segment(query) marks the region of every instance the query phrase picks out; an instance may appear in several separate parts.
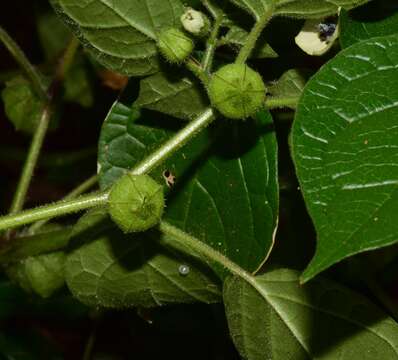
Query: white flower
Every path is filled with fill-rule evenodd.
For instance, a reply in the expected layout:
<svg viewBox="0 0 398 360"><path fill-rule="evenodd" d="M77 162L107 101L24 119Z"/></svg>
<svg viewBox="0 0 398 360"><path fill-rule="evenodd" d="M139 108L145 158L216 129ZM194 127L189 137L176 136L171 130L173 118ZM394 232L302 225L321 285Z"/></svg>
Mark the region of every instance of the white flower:
<svg viewBox="0 0 398 360"><path fill-rule="evenodd" d="M338 24L325 21L325 19L311 19L306 21L302 29L299 34L295 37L295 41L298 46L305 52L310 55L315 56L320 56L326 53L333 45L339 35L339 26Z"/></svg>

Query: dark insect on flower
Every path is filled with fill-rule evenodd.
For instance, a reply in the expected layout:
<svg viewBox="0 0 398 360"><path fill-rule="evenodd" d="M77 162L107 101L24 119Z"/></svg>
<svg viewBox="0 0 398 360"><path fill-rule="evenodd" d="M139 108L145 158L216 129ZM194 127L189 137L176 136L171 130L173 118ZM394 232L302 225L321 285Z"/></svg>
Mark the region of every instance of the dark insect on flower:
<svg viewBox="0 0 398 360"><path fill-rule="evenodd" d="M167 186L171 188L175 183L176 178L169 170L165 170L163 173L163 176L165 180Z"/></svg>
<svg viewBox="0 0 398 360"><path fill-rule="evenodd" d="M328 42L335 32L337 27L337 24L332 22L325 22L318 24L318 26L319 38L323 41Z"/></svg>

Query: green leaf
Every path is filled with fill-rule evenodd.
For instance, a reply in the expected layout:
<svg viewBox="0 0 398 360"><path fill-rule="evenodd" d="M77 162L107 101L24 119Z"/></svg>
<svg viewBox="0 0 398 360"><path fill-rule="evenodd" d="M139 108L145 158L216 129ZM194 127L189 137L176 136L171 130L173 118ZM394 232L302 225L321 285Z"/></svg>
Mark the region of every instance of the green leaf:
<svg viewBox="0 0 398 360"><path fill-rule="evenodd" d="M61 57L63 51L72 37L73 36L71 32L67 26L51 11L51 12L40 13L37 20L37 30L39 38L40 43L47 61L55 61L60 55Z"/></svg>
<svg viewBox="0 0 398 360"><path fill-rule="evenodd" d="M279 15L300 18L320 18L335 14L337 13L340 7L347 10L361 5L366 3L371 0L276 0L276 14Z"/></svg>
<svg viewBox="0 0 398 360"><path fill-rule="evenodd" d="M129 1L115 0L50 0L57 12L66 23L71 26L73 31L98 61L106 67L127 75L134 76L148 75L157 71L159 63L156 41L158 32L164 27L180 26L180 17L183 11L183 6L179 0L160 1L156 0L135 0Z"/></svg>
<svg viewBox="0 0 398 360"><path fill-rule="evenodd" d="M140 91L139 96L135 103L137 106L167 114L180 119L187 120L191 119L203 112L209 106L207 97L201 86L190 77L186 77L177 76L172 73L159 72L140 81Z"/></svg>
<svg viewBox="0 0 398 360"><path fill-rule="evenodd" d="M276 1L274 0L229 0L232 2L236 5L246 10L247 11L257 19L259 19L264 12L268 11L269 7Z"/></svg>
<svg viewBox="0 0 398 360"><path fill-rule="evenodd" d="M284 269L269 272L260 276L253 277L250 283L238 277L230 277L225 281L223 294L227 318L232 338L243 359L254 360L270 359L275 360L295 359L351 360L398 359L398 325L364 297L328 280L320 278L300 287L298 272Z"/></svg>
<svg viewBox="0 0 398 360"><path fill-rule="evenodd" d="M42 254L58 250L64 248L68 243L71 229L66 227L59 226L55 227L47 225L44 231L34 235L25 236L16 238L11 242L1 248L0 253L0 263L6 264L12 262L16 262L25 258Z"/></svg>
<svg viewBox="0 0 398 360"><path fill-rule="evenodd" d="M62 55L73 35L67 26L52 12L42 14L38 17L37 24L39 39L46 58L48 62L55 63ZM75 102L86 108L93 106L93 92L88 74L86 68L84 58L81 53L76 54L72 65L68 71L64 80L63 85L65 90L64 99L70 102Z"/></svg>
<svg viewBox="0 0 398 360"><path fill-rule="evenodd" d="M171 189L166 201L165 219L177 227L210 245L250 272L256 271L267 258L273 245L278 215L277 146L275 134L272 128L272 119L269 113L263 111L259 113L257 121L234 122L218 120L217 124L196 137L163 165L151 173L155 180L165 183L162 173L167 169L176 177L176 185ZM108 187L121 175L163 143L173 132L160 129L154 126L133 125L131 121L131 110L118 102L106 119L102 129L99 148L100 182L102 188ZM216 269L221 276L225 276L225 269Z"/></svg>
<svg viewBox="0 0 398 360"><path fill-rule="evenodd" d="M350 12L342 11L340 15L340 42L343 48L349 47L355 43L372 38L372 37L396 34L398 33L398 3L387 0L379 0L377 1L373 1Z"/></svg>
<svg viewBox="0 0 398 360"><path fill-rule="evenodd" d="M397 157L398 139L398 66L398 35L374 38L357 44L343 51L320 70L308 83L299 104L292 132L292 151L298 177L307 207L315 225L318 237L317 248L315 256L302 276L302 281L307 281L326 268L347 257L363 251L379 248L397 242L398 238L398 223L396 219L398 208L398 161Z"/></svg>
<svg viewBox="0 0 398 360"><path fill-rule="evenodd" d="M337 13L339 8L349 9L363 4L371 0L229 0L237 5L245 9L257 19L265 12L272 2L274 2L276 6L275 11L275 15L287 16L297 18L320 18Z"/></svg>
<svg viewBox="0 0 398 360"><path fill-rule="evenodd" d="M232 45L236 45L242 47L246 41L249 33L244 29L236 25L232 25L226 35L221 39L221 44ZM250 57L253 58L263 59L264 58L275 58L279 56L266 41L263 37L258 40L257 44Z"/></svg>
<svg viewBox="0 0 398 360"><path fill-rule="evenodd" d="M168 249L162 245L161 235L156 231L130 235L123 234L108 217L106 209L99 209L88 213L80 219L74 230L74 241L77 245L68 256L66 264L66 276L67 284L74 296L84 303L93 306L100 306L114 308L122 308L136 306L150 307L173 303L189 303L198 301L207 303L218 302L220 298L220 292L214 274L206 267L196 259Z"/></svg>
<svg viewBox="0 0 398 360"><path fill-rule="evenodd" d="M21 286L26 292L33 292L44 298L51 296L52 294L63 286L65 281L64 272L65 254L60 251L58 252L50 253L27 258L16 263L11 264L7 266L6 271L7 275Z"/></svg>
<svg viewBox="0 0 398 360"><path fill-rule="evenodd" d="M29 82L21 76L17 76L7 83L1 94L4 104L7 117L13 124L16 130L20 130L30 134L34 132L40 119L42 110L44 103L36 95Z"/></svg>
<svg viewBox="0 0 398 360"><path fill-rule="evenodd" d="M304 87L306 83L306 72L298 69L290 69L283 74L278 81L267 88L270 97L267 98L268 101L283 101L288 104L292 109L296 108L300 97L303 91Z"/></svg>
<svg viewBox="0 0 398 360"><path fill-rule="evenodd" d="M88 108L92 107L94 103L94 98L92 86L86 69L84 60L82 56L77 56L74 63L68 71L65 78L63 83L65 90L64 97L65 101L74 102L79 104L83 107Z"/></svg>

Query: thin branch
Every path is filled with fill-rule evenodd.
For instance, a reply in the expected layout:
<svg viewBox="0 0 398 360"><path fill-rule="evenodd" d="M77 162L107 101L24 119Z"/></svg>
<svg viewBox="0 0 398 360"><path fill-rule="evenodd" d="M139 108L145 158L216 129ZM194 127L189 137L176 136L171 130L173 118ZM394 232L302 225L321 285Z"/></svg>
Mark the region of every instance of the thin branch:
<svg viewBox="0 0 398 360"><path fill-rule="evenodd" d="M156 151L151 154L140 163L135 166L130 172L135 175L148 173L162 163L190 140L197 134L209 125L214 120L215 116L212 109L208 108L200 115L186 126L165 143L159 147Z"/></svg>
<svg viewBox="0 0 398 360"><path fill-rule="evenodd" d="M29 61L25 54L20 48L16 42L12 39L4 29L0 25L0 40L10 52L14 58L25 72L31 83L35 92L42 100L47 100L48 96L47 95L46 86L43 81L41 75Z"/></svg>
<svg viewBox="0 0 398 360"><path fill-rule="evenodd" d="M82 194L88 190L95 185L98 181L98 175L94 175L82 183L77 187L74 189L63 198L65 201L73 199ZM30 227L28 232L32 234L36 233L38 229L39 229L49 221L49 219L45 219L37 222Z"/></svg>
<svg viewBox="0 0 398 360"><path fill-rule="evenodd" d="M108 192L103 192L101 193L95 193L80 197L74 200L61 201L32 209L19 212L15 214L11 214L1 217L0 218L0 231L9 229L41 220L48 219L76 212L100 205L106 205L108 198Z"/></svg>
<svg viewBox="0 0 398 360"><path fill-rule="evenodd" d="M43 106L42 113L33 137L17 188L10 208L10 214L14 214L20 211L23 207L28 189L32 178L49 124L51 116L53 104L60 83L64 77L72 62L77 49L76 39L73 39L68 46L56 70L54 79L47 92L47 99Z"/></svg>
<svg viewBox="0 0 398 360"><path fill-rule="evenodd" d="M23 169L14 196L10 209L10 214L14 214L18 212L22 209L35 167L40 153L44 138L48 128L49 122L51 115L51 111L50 104L46 103L43 110L36 130L33 137Z"/></svg>
<svg viewBox="0 0 398 360"><path fill-rule="evenodd" d="M241 49L237 57L235 63L242 64L246 62L255 47L256 43L262 32L271 19L274 11L274 6L270 6L264 12L260 18L258 18L254 26L249 34L245 43Z"/></svg>
<svg viewBox="0 0 398 360"><path fill-rule="evenodd" d="M220 29L221 26L223 21L223 17L221 16L217 16L214 22L212 31L209 38L208 38L206 47L206 51L203 58L202 65L202 69L207 73L211 72L211 70L215 53L217 46L217 40Z"/></svg>

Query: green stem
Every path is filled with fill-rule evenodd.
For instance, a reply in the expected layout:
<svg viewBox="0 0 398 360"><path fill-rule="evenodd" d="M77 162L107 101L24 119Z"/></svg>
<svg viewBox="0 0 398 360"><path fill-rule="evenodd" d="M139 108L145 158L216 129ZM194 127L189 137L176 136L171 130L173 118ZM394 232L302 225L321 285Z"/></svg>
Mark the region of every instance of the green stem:
<svg viewBox="0 0 398 360"><path fill-rule="evenodd" d="M203 70L207 73L211 72L214 57L215 51L217 47L217 40L220 28L223 20L222 16L217 16L214 22L212 31L207 41L207 46L205 54L203 58L202 65Z"/></svg>
<svg viewBox="0 0 398 360"><path fill-rule="evenodd" d="M98 182L98 175L94 175L82 183L65 196L63 200L65 201L73 199L82 194L88 190ZM37 230L47 223L49 219L45 219L37 222L30 227L29 229L29 233L33 234L37 232Z"/></svg>
<svg viewBox="0 0 398 360"><path fill-rule="evenodd" d="M0 217L0 231L42 220L64 215L75 212L87 209L94 206L103 205L107 203L109 192L102 192L80 197L74 200L63 200L59 202L25 211ZM208 108L200 115L161 146L130 171L133 174L144 174L149 172L158 166L183 146L198 133L209 125L215 117L212 109Z"/></svg>
<svg viewBox="0 0 398 360"><path fill-rule="evenodd" d="M168 235L172 235L167 240L167 244L174 247L180 251L188 248L192 252L203 256L207 260L218 264L222 266L234 275L241 277L250 282L252 281L254 277L235 263L222 254L203 242L181 230L166 222L162 221L159 226L159 230Z"/></svg>
<svg viewBox="0 0 398 360"><path fill-rule="evenodd" d="M52 218L87 209L89 208L106 204L108 199L108 192L103 192L101 193L96 193L83 196L73 200L61 201L51 204L20 212L16 214L11 214L1 217L0 218L0 231L17 227L23 225L42 220Z"/></svg>
<svg viewBox="0 0 398 360"><path fill-rule="evenodd" d="M167 238L164 242L165 246L170 246L189 255L196 254L201 255L201 259L205 261L210 265L211 262L219 264L227 270L233 275L242 279L255 289L259 294L267 299L267 295L256 280L256 277L245 270L222 254L215 250L211 247L198 239L165 222L161 222L159 226L160 231L171 236L165 237Z"/></svg>
<svg viewBox="0 0 398 360"><path fill-rule="evenodd" d="M62 81L68 71L73 63L76 53L79 47L80 43L76 37L72 37L61 58L59 62L56 70L55 77L56 81Z"/></svg>
<svg viewBox="0 0 398 360"><path fill-rule="evenodd" d="M36 130L33 137L30 147L17 188L11 205L10 212L12 214L19 212L23 207L25 199L33 174L40 152L46 132L48 128L49 122L51 115L51 111L50 104L45 104L45 105Z"/></svg>
<svg viewBox="0 0 398 360"><path fill-rule="evenodd" d="M264 11L261 17L257 19L256 23L249 34L244 45L241 49L237 57L235 62L238 64L244 64L247 60L255 46L257 41L261 34L263 30L271 19L274 11L274 5L269 5L268 9Z"/></svg>
<svg viewBox="0 0 398 360"><path fill-rule="evenodd" d="M17 187L10 209L10 214L14 214L20 211L23 207L28 189L33 175L48 127L51 116L52 109L52 105L54 101L59 83L64 77L72 62L77 49L76 40L72 40L65 51L63 56L56 70L54 79L48 90L48 98L43 106L43 110L32 140L28 154Z"/></svg>
<svg viewBox="0 0 398 360"><path fill-rule="evenodd" d="M130 172L135 175L148 173L162 163L190 140L198 133L209 125L215 118L213 110L208 108L194 120L181 130L154 152L133 168Z"/></svg>
<svg viewBox="0 0 398 360"><path fill-rule="evenodd" d="M265 99L265 104L268 109L281 108L287 107L288 108L295 110L297 106L299 99L299 97L291 98L293 97L287 98L279 97L281 98L273 97L269 97Z"/></svg>
<svg viewBox="0 0 398 360"><path fill-rule="evenodd" d="M29 61L26 56L15 41L11 38L5 30L0 26L0 40L10 52L14 58L19 64L29 78L36 93L41 99L46 100L47 96L46 87L42 79L41 75Z"/></svg>
<svg viewBox="0 0 398 360"><path fill-rule="evenodd" d="M185 61L185 65L187 69L191 71L204 85L208 85L209 79L208 74L205 73L201 65L194 59L190 57Z"/></svg>

